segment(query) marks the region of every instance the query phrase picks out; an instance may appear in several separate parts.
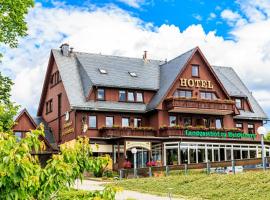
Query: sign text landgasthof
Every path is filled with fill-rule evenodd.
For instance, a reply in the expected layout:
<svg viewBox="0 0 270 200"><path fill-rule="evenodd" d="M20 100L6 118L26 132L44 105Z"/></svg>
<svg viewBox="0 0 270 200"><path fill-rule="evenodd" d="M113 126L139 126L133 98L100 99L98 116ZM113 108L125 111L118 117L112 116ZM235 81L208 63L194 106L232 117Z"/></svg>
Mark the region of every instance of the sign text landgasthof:
<svg viewBox="0 0 270 200"><path fill-rule="evenodd" d="M219 131L203 131L189 130L185 130L184 132L185 136L202 137L208 137L223 138L240 139L245 138L254 139L256 138L256 134L245 133L241 132L233 132L227 131L229 132Z"/></svg>

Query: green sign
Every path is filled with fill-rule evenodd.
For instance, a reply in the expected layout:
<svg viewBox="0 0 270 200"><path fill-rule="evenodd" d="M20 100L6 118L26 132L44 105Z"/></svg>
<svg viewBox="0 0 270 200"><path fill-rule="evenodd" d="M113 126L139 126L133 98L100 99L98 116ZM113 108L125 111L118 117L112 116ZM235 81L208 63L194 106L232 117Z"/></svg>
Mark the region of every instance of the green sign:
<svg viewBox="0 0 270 200"><path fill-rule="evenodd" d="M226 138L232 138L236 139L247 138L253 139L256 138L256 134L251 134L239 132L233 132L213 131L204 131L198 130L200 131L194 130L185 130L184 132L185 136L202 137L209 137Z"/></svg>

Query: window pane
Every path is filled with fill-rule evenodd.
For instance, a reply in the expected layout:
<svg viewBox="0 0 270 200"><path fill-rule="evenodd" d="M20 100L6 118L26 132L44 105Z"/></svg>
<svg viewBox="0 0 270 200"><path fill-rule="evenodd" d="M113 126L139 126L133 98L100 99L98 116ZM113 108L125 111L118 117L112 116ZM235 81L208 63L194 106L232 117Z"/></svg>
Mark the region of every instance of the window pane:
<svg viewBox="0 0 270 200"><path fill-rule="evenodd" d="M138 92L136 96L137 100L137 102L143 102L143 94L140 92Z"/></svg>
<svg viewBox="0 0 270 200"><path fill-rule="evenodd" d="M96 128L96 123L97 125L96 120L96 116L89 116L89 127L92 128Z"/></svg>
<svg viewBox="0 0 270 200"><path fill-rule="evenodd" d="M192 124L192 118L188 117L189 118L184 118L184 126L191 126Z"/></svg>
<svg viewBox="0 0 270 200"><path fill-rule="evenodd" d="M128 92L128 101L134 101L135 100L134 97L134 93L132 92Z"/></svg>
<svg viewBox="0 0 270 200"><path fill-rule="evenodd" d="M173 96L175 97L179 97L179 91L177 90L175 91Z"/></svg>
<svg viewBox="0 0 270 200"><path fill-rule="evenodd" d="M139 118L134 118L134 127L141 127L142 126L141 119Z"/></svg>
<svg viewBox="0 0 270 200"><path fill-rule="evenodd" d="M191 98L192 96L192 92L190 91L186 91L186 96L187 98Z"/></svg>
<svg viewBox="0 0 270 200"><path fill-rule="evenodd" d="M204 92L199 93L201 94L201 99L205 99L206 97L206 93Z"/></svg>
<svg viewBox="0 0 270 200"><path fill-rule="evenodd" d="M186 96L185 91L179 91L180 94L178 95L181 97L185 97Z"/></svg>
<svg viewBox="0 0 270 200"><path fill-rule="evenodd" d="M236 107L239 109L243 108L242 107L242 103L241 99L235 99Z"/></svg>
<svg viewBox="0 0 270 200"><path fill-rule="evenodd" d="M104 89L98 89L98 95L97 96L98 100L104 100Z"/></svg>
<svg viewBox="0 0 270 200"><path fill-rule="evenodd" d="M129 127L129 118L122 118L122 127Z"/></svg>
<svg viewBox="0 0 270 200"><path fill-rule="evenodd" d="M208 92L206 94L206 99L207 99L211 100L212 98L212 93Z"/></svg>
<svg viewBox="0 0 270 200"><path fill-rule="evenodd" d="M220 119L216 119L216 128L220 129L221 127L222 129L222 120Z"/></svg>
<svg viewBox="0 0 270 200"><path fill-rule="evenodd" d="M112 127L113 125L113 117L106 117L106 127Z"/></svg>
<svg viewBox="0 0 270 200"><path fill-rule="evenodd" d="M169 119L170 126L175 126L176 124L176 116L170 116Z"/></svg>
<svg viewBox="0 0 270 200"><path fill-rule="evenodd" d="M126 101L126 91L120 90L119 93L119 101Z"/></svg>
<svg viewBox="0 0 270 200"><path fill-rule="evenodd" d="M20 141L22 138L22 132L15 132L16 140L16 141Z"/></svg>
<svg viewBox="0 0 270 200"><path fill-rule="evenodd" d="M192 76L194 76L198 77L199 75L199 66L194 66L196 65L192 66Z"/></svg>
<svg viewBox="0 0 270 200"><path fill-rule="evenodd" d="M241 123L236 123L236 128L242 129L243 128L243 124Z"/></svg>

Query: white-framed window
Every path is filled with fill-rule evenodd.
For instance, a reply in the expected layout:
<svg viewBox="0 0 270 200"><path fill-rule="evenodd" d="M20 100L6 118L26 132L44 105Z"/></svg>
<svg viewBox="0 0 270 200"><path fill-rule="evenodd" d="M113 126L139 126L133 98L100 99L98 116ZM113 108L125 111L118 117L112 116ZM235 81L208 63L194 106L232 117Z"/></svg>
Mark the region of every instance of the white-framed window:
<svg viewBox="0 0 270 200"><path fill-rule="evenodd" d="M142 125L142 119L140 118L134 118L134 127L141 127Z"/></svg>
<svg viewBox="0 0 270 200"><path fill-rule="evenodd" d="M199 77L199 65L192 65L192 76L195 77Z"/></svg>
<svg viewBox="0 0 270 200"><path fill-rule="evenodd" d="M114 123L114 118L111 116L106 116L106 127L112 127Z"/></svg>
<svg viewBox="0 0 270 200"><path fill-rule="evenodd" d="M136 101L135 100L134 92L128 92L127 98L129 98L127 100L132 102Z"/></svg>
<svg viewBox="0 0 270 200"><path fill-rule="evenodd" d="M130 119L126 117L123 117L122 120L122 127L129 127L130 125Z"/></svg>
<svg viewBox="0 0 270 200"><path fill-rule="evenodd" d="M89 128L96 128L97 126L97 117L95 115L91 115L90 117L89 115Z"/></svg>
<svg viewBox="0 0 270 200"><path fill-rule="evenodd" d="M101 88L100 87L97 91L97 99L100 100L105 100L105 89Z"/></svg>
<svg viewBox="0 0 270 200"><path fill-rule="evenodd" d="M143 93L141 92L137 92L136 95L136 101L139 102L143 102Z"/></svg>
<svg viewBox="0 0 270 200"><path fill-rule="evenodd" d="M176 126L177 124L177 117L175 116L169 116L169 126Z"/></svg>

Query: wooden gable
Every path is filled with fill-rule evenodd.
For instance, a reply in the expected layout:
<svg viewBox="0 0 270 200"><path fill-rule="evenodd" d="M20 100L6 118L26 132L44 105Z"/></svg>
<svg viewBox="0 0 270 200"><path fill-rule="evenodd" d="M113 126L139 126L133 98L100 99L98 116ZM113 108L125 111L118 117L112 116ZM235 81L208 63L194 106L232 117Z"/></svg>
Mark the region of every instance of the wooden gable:
<svg viewBox="0 0 270 200"><path fill-rule="evenodd" d="M175 91L178 89L179 90L187 90L192 91L192 97L195 98L200 98L200 92L211 92L215 93L218 98L223 100L225 99L229 100L231 98L230 97L210 65L198 47L197 48L195 52L194 50L194 53L186 64L179 73L176 79L172 85L167 93L166 98L173 96ZM198 66L199 68L199 76L197 77L193 77L192 74L192 66Z"/></svg>
<svg viewBox="0 0 270 200"><path fill-rule="evenodd" d="M32 118L26 110L23 110L18 116L15 120L15 125L13 127L13 131L16 132L28 132L28 131L36 129L37 125L36 124Z"/></svg>

